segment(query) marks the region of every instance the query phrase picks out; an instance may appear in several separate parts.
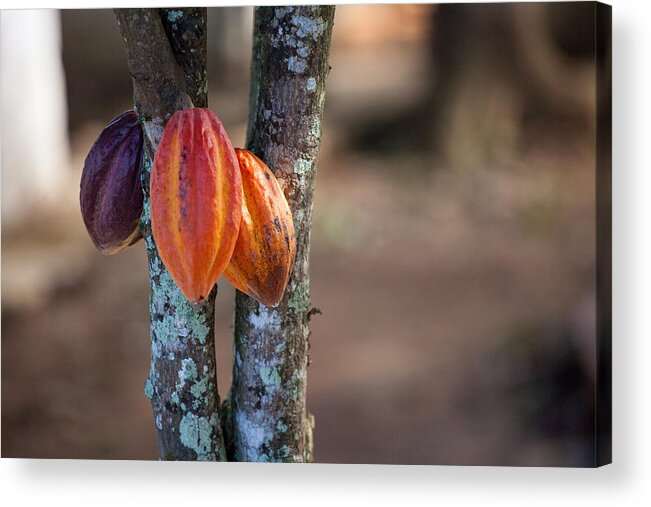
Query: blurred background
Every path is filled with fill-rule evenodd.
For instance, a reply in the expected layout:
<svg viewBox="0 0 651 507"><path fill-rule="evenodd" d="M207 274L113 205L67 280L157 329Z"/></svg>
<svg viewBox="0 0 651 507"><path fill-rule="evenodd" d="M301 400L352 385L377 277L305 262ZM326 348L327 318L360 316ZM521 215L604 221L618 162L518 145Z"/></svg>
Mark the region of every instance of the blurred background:
<svg viewBox="0 0 651 507"><path fill-rule="evenodd" d="M324 312L312 320L308 407L316 417L315 458L317 462L356 463L589 466L594 461L595 363L595 136L597 93L595 81L594 3L534 4L365 5L337 6L315 204L311 263L312 303ZM143 242L115 257L97 254L85 232L78 207L78 185L84 157L101 130L116 114L131 108L131 84L119 33L111 10L2 11L2 457L157 459L153 419L142 387L149 368L147 268ZM209 8L209 99L237 146L243 146L247 121L252 8ZM216 302L219 393L224 397L230 385L233 290L224 279Z"/></svg>

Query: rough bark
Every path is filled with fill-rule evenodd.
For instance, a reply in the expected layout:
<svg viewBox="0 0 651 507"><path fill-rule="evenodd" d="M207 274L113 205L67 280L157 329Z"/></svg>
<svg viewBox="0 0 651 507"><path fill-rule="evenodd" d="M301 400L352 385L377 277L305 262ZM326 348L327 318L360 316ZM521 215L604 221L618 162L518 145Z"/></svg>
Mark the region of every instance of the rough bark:
<svg viewBox="0 0 651 507"><path fill-rule="evenodd" d="M161 18L173 52L185 76L187 87L187 91L196 107L207 107L207 68L206 64L207 58L207 13L205 8L191 8L187 9L161 9Z"/></svg>
<svg viewBox="0 0 651 507"><path fill-rule="evenodd" d="M292 211L297 239L296 259L284 298L276 308L266 308L239 291L236 296L233 383L227 406L232 418L230 439L235 461L268 461L303 462L312 460L312 419L306 408L306 378L310 309L310 295L308 265L313 192L320 141L326 77L329 71L328 58L335 8L331 6L300 6L296 7L257 7L255 14L249 126L246 146L266 162L280 181Z"/></svg>
<svg viewBox="0 0 651 507"><path fill-rule="evenodd" d="M150 319L151 363L150 372L145 384L145 395L151 399L157 431L160 458L164 460L226 460L219 413L214 340L214 302L217 289L200 305L191 304L179 290L160 259L151 231L149 196L149 175L154 154L166 122L176 110L193 106L206 107L206 9L116 9L115 14L124 42L133 83L135 108L143 122L145 134L145 159L143 175L144 207L141 223L146 245L150 278Z"/></svg>

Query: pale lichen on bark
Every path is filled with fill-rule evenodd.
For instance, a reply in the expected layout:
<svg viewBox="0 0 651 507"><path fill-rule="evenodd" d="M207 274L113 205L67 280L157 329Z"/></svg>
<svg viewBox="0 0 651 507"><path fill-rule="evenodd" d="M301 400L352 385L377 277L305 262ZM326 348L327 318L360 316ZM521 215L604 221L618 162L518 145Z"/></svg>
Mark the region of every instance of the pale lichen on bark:
<svg viewBox="0 0 651 507"><path fill-rule="evenodd" d="M176 110L194 105L206 107L206 45L205 28L206 10L201 8L174 11L153 9L116 9L116 16L125 45L129 67L133 79L135 108L142 120L145 133L145 155L143 175L144 207L141 221L147 252L150 277L150 322L151 362L150 373L145 382L145 395L151 399L158 439L160 458L166 460L225 460L226 456L220 422L214 341L214 302L217 289L200 305L191 304L178 288L160 259L151 230L151 219L149 203L149 178L153 157L165 123Z"/></svg>
<svg viewBox="0 0 651 507"><path fill-rule="evenodd" d="M313 193L320 140L330 41L335 9L331 6L301 6L297 7L256 7L247 147L266 162L280 181L292 211L297 241L297 254L285 295L278 308L266 308L240 292L236 296L233 383L229 399L225 405L232 417L225 425L229 430L233 456L237 461L270 461L303 462L312 460L312 420L306 408L307 352L308 347L310 299L308 266Z"/></svg>

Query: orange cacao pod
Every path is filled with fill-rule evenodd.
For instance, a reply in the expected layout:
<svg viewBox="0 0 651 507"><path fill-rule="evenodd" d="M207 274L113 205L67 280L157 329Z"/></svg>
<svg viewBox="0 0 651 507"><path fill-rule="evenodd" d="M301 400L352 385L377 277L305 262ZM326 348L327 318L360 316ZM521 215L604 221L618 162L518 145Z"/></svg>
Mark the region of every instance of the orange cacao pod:
<svg viewBox="0 0 651 507"><path fill-rule="evenodd" d="M286 288L296 251L296 240L291 211L278 181L265 163L248 150L236 149L241 171L243 193L242 206L242 221L234 252L224 274L233 286L266 306L275 306L280 302Z"/></svg>
<svg viewBox="0 0 651 507"><path fill-rule="evenodd" d="M152 232L161 258L168 271L188 300L200 303L207 297L228 263L236 243L241 220L242 206L242 186L238 161L234 149L220 120L209 109L193 108L176 112L168 122L155 155L150 182Z"/></svg>

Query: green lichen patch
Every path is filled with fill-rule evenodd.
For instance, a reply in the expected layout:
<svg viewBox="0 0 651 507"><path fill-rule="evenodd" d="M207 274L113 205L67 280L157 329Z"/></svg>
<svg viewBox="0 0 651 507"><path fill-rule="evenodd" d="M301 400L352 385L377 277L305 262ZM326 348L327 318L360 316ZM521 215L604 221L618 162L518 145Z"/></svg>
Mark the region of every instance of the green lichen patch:
<svg viewBox="0 0 651 507"><path fill-rule="evenodd" d="M201 379L194 382L190 389L191 395L197 400L194 400L200 403L202 401L202 397L207 390L208 390L209 386L210 377L206 376Z"/></svg>
<svg viewBox="0 0 651 507"><path fill-rule="evenodd" d="M181 363L181 368L178 372L178 377L179 381L176 385L177 390L181 390L184 386L187 381L196 379L198 371L196 364L192 358L184 358Z"/></svg>
<svg viewBox="0 0 651 507"><path fill-rule="evenodd" d="M173 348L178 338L178 331L175 317L169 314L164 314L162 318L155 325L152 330L161 347L157 350L162 353L162 348Z"/></svg>
<svg viewBox="0 0 651 507"><path fill-rule="evenodd" d="M298 159L294 166L294 173L298 175L305 175L311 171L313 165L313 161L304 159Z"/></svg>
<svg viewBox="0 0 651 507"><path fill-rule="evenodd" d="M147 398L152 399L154 392L154 388L152 383L149 377L148 377L145 382L144 389L144 393Z"/></svg>
<svg viewBox="0 0 651 507"><path fill-rule="evenodd" d="M297 74L301 74L304 73L307 67L307 62L303 59L296 56L290 56L287 61L288 70Z"/></svg>
<svg viewBox="0 0 651 507"><path fill-rule="evenodd" d="M269 309L261 305L258 305L258 311L249 313L249 322L252 327L252 331L257 335L277 334L280 331L282 323L280 313L275 309Z"/></svg>
<svg viewBox="0 0 651 507"><path fill-rule="evenodd" d="M306 88L308 91L312 91L316 89L317 85L317 84L316 80L312 77L310 77L309 79L308 77L306 84Z"/></svg>
<svg viewBox="0 0 651 507"><path fill-rule="evenodd" d="M181 10L170 10L167 15L167 17L168 21L173 22L177 21L179 19L183 16L183 11Z"/></svg>
<svg viewBox="0 0 651 507"><path fill-rule="evenodd" d="M157 283L152 285L152 289L150 301L150 309L152 314L156 314L160 317L152 322L152 332L161 343L162 347L170 349L178 348L182 339L193 339L202 344L206 343L210 329L207 322L206 314L198 309L194 304L187 300L165 268L156 265L157 261L152 261L149 266L158 271Z"/></svg>
<svg viewBox="0 0 651 507"><path fill-rule="evenodd" d="M179 425L179 433L181 443L195 452L199 461L215 460L213 437L213 428L217 422L209 420L207 417L201 417L189 412L182 419ZM216 419L216 415L211 417Z"/></svg>
<svg viewBox="0 0 651 507"><path fill-rule="evenodd" d="M309 286L309 282L305 281L297 285L287 304L289 310L295 314L301 314L306 313L309 309L310 303Z"/></svg>
<svg viewBox="0 0 651 507"><path fill-rule="evenodd" d="M321 35L326 27L326 22L320 17L310 17L298 15L293 15L290 21L295 28L295 35L300 38L313 38L315 39Z"/></svg>
<svg viewBox="0 0 651 507"><path fill-rule="evenodd" d="M280 387L281 379L277 369L274 367L270 367L262 365L259 370L260 376L265 387L273 389Z"/></svg>
<svg viewBox="0 0 651 507"><path fill-rule="evenodd" d="M291 449L286 445L282 445L278 451L278 457L281 461L287 459L285 458L289 458L291 454Z"/></svg>
<svg viewBox="0 0 651 507"><path fill-rule="evenodd" d="M285 391L286 395L289 400L295 400L302 396L305 385L305 372L299 369L298 369L293 372L291 377L287 382Z"/></svg>

